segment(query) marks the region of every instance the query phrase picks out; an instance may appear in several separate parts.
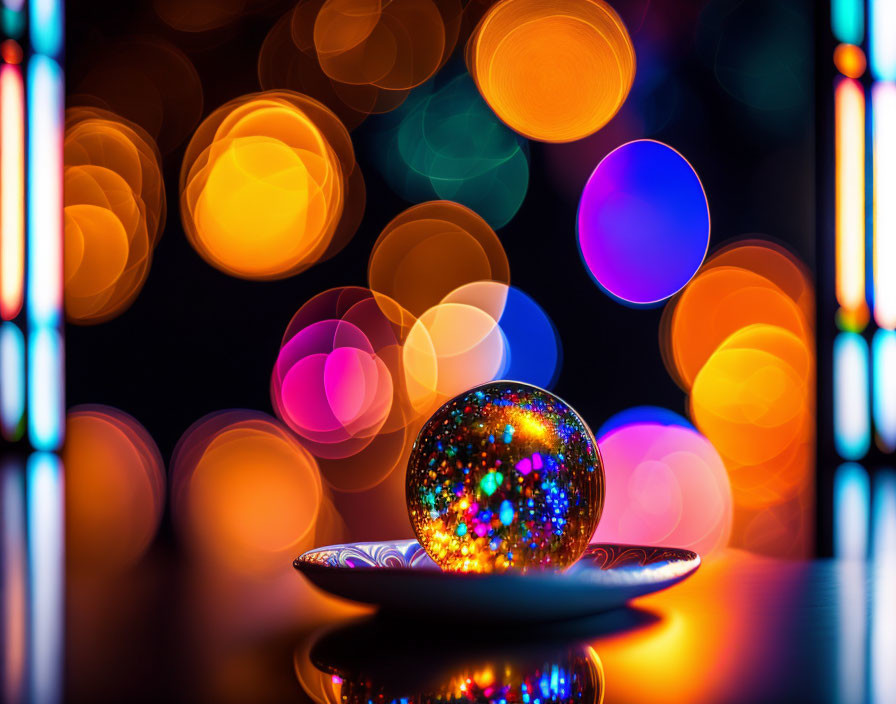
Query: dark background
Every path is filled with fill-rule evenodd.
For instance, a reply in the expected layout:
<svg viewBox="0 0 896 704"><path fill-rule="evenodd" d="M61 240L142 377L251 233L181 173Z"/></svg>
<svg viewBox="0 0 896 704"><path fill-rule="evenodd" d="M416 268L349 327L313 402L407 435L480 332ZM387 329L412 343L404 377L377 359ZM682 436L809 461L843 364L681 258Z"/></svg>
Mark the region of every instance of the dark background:
<svg viewBox="0 0 896 704"><path fill-rule="evenodd" d="M605 152L632 138L652 137L672 145L688 158L705 184L712 220L711 250L729 239L755 233L786 245L812 268L814 259L814 167L813 4L805 0L616 0L613 4L627 22L638 56L638 75L626 108L603 131L579 144L560 146L530 145L530 187L525 202L513 220L498 231L510 261L512 282L533 297L555 322L563 345L563 366L554 390L578 409L595 429L617 410L649 403L684 412L685 397L663 368L658 343L658 323L663 309L629 309L603 295L580 262L575 235L576 191ZM187 243L179 217L178 177L186 141L163 158L169 217L145 286L133 306L118 318L97 326L67 328L68 405L103 402L134 415L156 440L166 461L182 432L208 412L237 407L270 411L269 377L284 327L301 304L316 293L340 285L365 285L369 250L384 224L410 204L393 193L365 157L365 124L352 133L368 189L367 209L360 230L340 255L289 279L256 283L230 277L206 264ZM108 60L108 46L135 36L159 36L181 48L198 69L204 95L203 116L233 97L260 89L255 68L259 49L270 26L292 3L268 2L227 28L202 35L176 32L157 19L149 2L71 0L68 4L68 91L75 95L94 62Z"/></svg>
<svg viewBox="0 0 896 704"><path fill-rule="evenodd" d="M635 44L639 69L630 99L618 117L592 138L567 146L530 145L530 189L520 212L498 232L509 257L512 282L534 298L554 321L563 344L563 366L554 390L578 409L595 429L615 412L637 405L654 404L685 413L685 397L664 369L657 340L661 309L630 309L606 297L592 281L580 260L574 233L578 191L603 155L631 138L652 137L675 147L693 164L706 189L712 220L711 250L732 238L756 234L785 244L812 268L815 260L815 3L804 0L610 0L626 21ZM369 250L385 223L410 205L392 192L365 156L369 129L363 125L352 134L367 187L367 209L360 229L341 254L290 279L256 283L231 277L207 265L186 241L179 215L178 178L187 138L163 158L169 217L144 288L130 310L101 326L67 326L67 405L102 402L132 414L157 441L166 463L183 431L208 412L237 407L270 411L269 376L284 328L297 309L314 294L339 285L365 285ZM298 636L289 632L280 642L260 635L269 624L255 624L252 609L268 599L240 598L221 621L254 622L236 646L206 624L199 635L190 629L204 598L196 599L189 578L175 568L180 553L168 522L136 573L95 587L70 581L67 614L67 689L72 701L283 700L298 693L290 658ZM251 12L226 28L199 35L176 32L157 19L150 0L69 0L67 7L67 80L70 95L84 94L89 74L134 37L160 37L183 50L197 69L202 84L203 117L231 98L259 89L256 67L260 44L278 17L294 5L290 0L249 0ZM828 37L827 16L819 10L819 34ZM770 618L775 638L781 638L778 618ZM799 604L831 602L811 596ZM222 685L209 693L207 680ZM163 77L180 86L180 76Z"/></svg>

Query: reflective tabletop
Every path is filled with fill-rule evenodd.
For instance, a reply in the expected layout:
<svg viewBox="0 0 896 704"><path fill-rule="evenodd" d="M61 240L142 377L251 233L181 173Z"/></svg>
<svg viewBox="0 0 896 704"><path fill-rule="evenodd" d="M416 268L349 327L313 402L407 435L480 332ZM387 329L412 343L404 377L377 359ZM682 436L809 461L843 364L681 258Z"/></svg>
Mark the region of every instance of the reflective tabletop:
<svg viewBox="0 0 896 704"><path fill-rule="evenodd" d="M693 577L668 590L635 600L627 607L596 616L551 623L499 626L479 623L457 608L424 618L405 619L375 615L372 610L328 597L291 571L263 580L235 580L174 564L168 555L153 553L126 579L68 579L65 690L70 700L211 701L419 702L449 699L540 704L553 701L606 702L890 702L896 700L896 570L890 565L830 561L782 562L730 550L704 563Z"/></svg>

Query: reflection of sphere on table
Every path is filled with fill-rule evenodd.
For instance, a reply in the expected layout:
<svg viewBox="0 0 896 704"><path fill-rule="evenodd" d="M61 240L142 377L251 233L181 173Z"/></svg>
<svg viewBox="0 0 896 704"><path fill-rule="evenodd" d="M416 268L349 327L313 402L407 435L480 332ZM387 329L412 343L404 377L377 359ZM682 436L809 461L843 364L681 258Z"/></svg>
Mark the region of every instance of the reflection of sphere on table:
<svg viewBox="0 0 896 704"><path fill-rule="evenodd" d="M407 496L411 521L419 541L435 561L446 570L477 572L563 568L578 559L587 545L600 516L604 492L603 468L597 445L586 424L568 405L548 392L517 382L496 382L475 388L453 399L435 413L419 434L408 465Z"/></svg>
<svg viewBox="0 0 896 704"><path fill-rule="evenodd" d="M506 625L469 623L464 629L421 629L418 621L382 616L362 618L322 634L318 631L299 644L294 653L294 671L303 690L316 702L342 702L346 704L368 704L374 702L404 701L422 704L439 702L488 704L539 702L543 704L596 704L603 701L605 682L602 662L593 648L578 643L600 630L592 619L561 621L527 629Z"/></svg>
<svg viewBox="0 0 896 704"><path fill-rule="evenodd" d="M452 674L432 691L421 695L419 702L450 701L460 704L500 704L507 701L526 701L527 692L536 692L540 700L546 703L595 704L601 700L603 685L603 669L593 648L557 653L557 660L545 662L484 662ZM367 704L383 696L375 682L368 679L331 678L336 700L349 704Z"/></svg>

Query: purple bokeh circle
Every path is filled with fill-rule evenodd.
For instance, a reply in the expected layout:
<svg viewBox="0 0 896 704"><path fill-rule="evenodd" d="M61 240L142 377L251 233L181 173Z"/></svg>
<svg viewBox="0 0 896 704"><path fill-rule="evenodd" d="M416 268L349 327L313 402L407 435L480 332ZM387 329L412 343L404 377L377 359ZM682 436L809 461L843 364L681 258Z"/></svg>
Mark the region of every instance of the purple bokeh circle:
<svg viewBox="0 0 896 704"><path fill-rule="evenodd" d="M577 224L579 247L587 269L599 285L610 295L622 301L639 305L655 304L668 298L683 288L701 266L708 249L710 230L710 217L706 196L699 178L685 158L671 147L653 140L637 140L618 147L600 162L586 184L580 199Z"/></svg>

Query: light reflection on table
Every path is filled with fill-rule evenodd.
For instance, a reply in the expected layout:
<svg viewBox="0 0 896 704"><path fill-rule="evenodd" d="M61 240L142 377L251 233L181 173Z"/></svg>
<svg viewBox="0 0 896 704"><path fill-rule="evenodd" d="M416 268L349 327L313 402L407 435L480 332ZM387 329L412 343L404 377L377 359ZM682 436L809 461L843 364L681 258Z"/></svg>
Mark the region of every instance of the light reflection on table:
<svg viewBox="0 0 896 704"><path fill-rule="evenodd" d="M2 661L0 687L4 700L13 703L24 701L51 703L62 699L64 607L64 507L62 466L58 456L47 452L36 452L26 457L4 457L0 463L0 539L0 625Z"/></svg>
<svg viewBox="0 0 896 704"><path fill-rule="evenodd" d="M774 702L779 701L896 702L896 599L896 570L889 547L896 535L887 507L882 504L871 527L872 561L781 562L730 550L706 562L694 576L670 590L637 600L631 607L593 619L580 619L561 628L517 625L507 638L468 628L461 613L414 623L416 641L403 654L406 671L421 676L440 664L455 663L453 672L474 671L476 663L513 663L526 643L555 649L558 664L592 648L601 666L605 702ZM279 578L252 579L203 570L163 543L155 546L138 566L119 576L70 574L66 578L65 699L77 701L319 701L322 683L335 684L314 644L325 635L370 617L370 611L335 600L313 589L287 565ZM41 510L28 499L52 473L29 483L24 465L3 470L2 556L3 600L2 689L6 698L36 684L28 673L39 672L47 685L59 681L58 651L50 625L62 626L58 611L22 617L21 601L61 588L64 576L48 567L42 588L33 593L26 578L52 546L33 545L40 535L28 535L28 511ZM393 640L367 643L359 661L372 665L392 655ZM35 639L50 644L23 648L23 628ZM407 691L408 704L418 704L419 689ZM881 494L880 502L896 502L895 492ZM446 645L446 633L456 640Z"/></svg>
<svg viewBox="0 0 896 704"><path fill-rule="evenodd" d="M785 563L730 550L717 559L708 560L694 577L671 590L635 601L638 618L626 626L601 627L596 621L594 637L580 632L571 642L594 649L603 667L602 695L605 702L775 702L779 701L894 702L892 653L896 652L896 618L890 605L896 592L896 573L885 565L826 561ZM371 663L398 658L409 671L408 684L415 682L413 676L459 650L434 638L428 648L416 644L417 661L388 641L369 643ZM344 674L335 660L330 668L318 657L316 662L324 677L338 675L334 685L328 679L323 690L318 686L312 699L319 703L344 701ZM412 704L429 700L418 695L428 690L408 686L404 696ZM472 643L483 644L483 635L476 632L459 652L470 652ZM454 669L476 672L474 654ZM508 649L519 648L519 636L508 639ZM867 607L863 595L868 588L875 595ZM448 619L462 629L462 616ZM482 667L494 661L494 654L482 660ZM330 642L329 653L338 652ZM314 659L314 647L306 651ZM555 632L545 628L545 637Z"/></svg>

